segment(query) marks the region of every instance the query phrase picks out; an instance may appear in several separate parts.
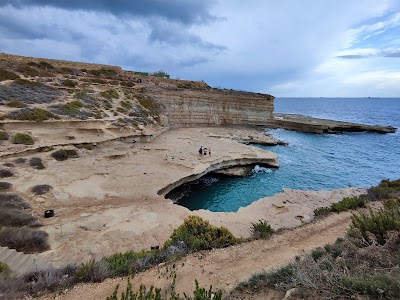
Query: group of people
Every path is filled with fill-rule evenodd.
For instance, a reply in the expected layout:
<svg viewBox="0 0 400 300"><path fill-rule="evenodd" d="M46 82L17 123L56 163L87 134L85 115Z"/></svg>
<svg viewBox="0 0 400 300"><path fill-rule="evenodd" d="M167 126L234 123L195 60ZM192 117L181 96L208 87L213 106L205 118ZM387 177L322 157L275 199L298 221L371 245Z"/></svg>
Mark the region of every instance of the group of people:
<svg viewBox="0 0 400 300"><path fill-rule="evenodd" d="M203 148L203 146L201 146L199 150L199 154L200 158L201 158L208 155L211 156L211 150L210 146L209 148Z"/></svg>

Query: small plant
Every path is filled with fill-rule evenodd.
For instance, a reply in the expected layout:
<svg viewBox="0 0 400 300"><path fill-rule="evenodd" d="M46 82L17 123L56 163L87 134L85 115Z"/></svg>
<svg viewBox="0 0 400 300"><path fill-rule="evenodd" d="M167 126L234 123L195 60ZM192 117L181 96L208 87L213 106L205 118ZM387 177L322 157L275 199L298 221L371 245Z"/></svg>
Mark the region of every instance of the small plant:
<svg viewBox="0 0 400 300"><path fill-rule="evenodd" d="M318 217L319 216L326 216L332 211L331 208L327 207L320 207L314 210L314 216Z"/></svg>
<svg viewBox="0 0 400 300"><path fill-rule="evenodd" d="M0 211L0 226L9 226L20 227L24 226L35 227L41 226L41 223L38 218L24 211L17 208L2 208Z"/></svg>
<svg viewBox="0 0 400 300"><path fill-rule="evenodd" d="M77 282L100 282L104 280L106 278L110 276L106 265L103 261L97 262L93 259L92 259L85 263L84 263L79 267L77 269L75 273L75 278Z"/></svg>
<svg viewBox="0 0 400 300"><path fill-rule="evenodd" d="M7 247L14 249L17 251L27 253L42 252L50 249L48 242L48 234L44 231L34 229L27 227L16 228L12 227L4 227L0 229L0 246Z"/></svg>
<svg viewBox="0 0 400 300"><path fill-rule="evenodd" d="M30 166L31 166L36 169L40 170L45 169L45 167L43 163L41 158L37 157L32 157L29 161Z"/></svg>
<svg viewBox="0 0 400 300"><path fill-rule="evenodd" d="M11 270L7 264L3 262L0 261L0 276L2 276L7 277L11 275Z"/></svg>
<svg viewBox="0 0 400 300"><path fill-rule="evenodd" d="M27 109L22 109L18 111L16 111L11 114L10 115L12 119L23 120L40 122L51 119L58 119L60 118L56 115L46 110L44 110L39 108L35 108L31 109L32 108L25 108Z"/></svg>
<svg viewBox="0 0 400 300"><path fill-rule="evenodd" d="M21 73L26 76L32 77L39 76L40 74L40 72L33 68L27 65L20 65L17 69L17 71Z"/></svg>
<svg viewBox="0 0 400 300"><path fill-rule="evenodd" d="M169 240L165 243L164 247L181 243L183 242L189 250L196 251L225 247L236 244L241 240L233 236L231 232L224 227L217 227L213 226L208 222L197 216L189 216L183 221L185 222L176 229L175 229Z"/></svg>
<svg viewBox="0 0 400 300"><path fill-rule="evenodd" d="M0 131L0 141L8 140L9 136L8 133L4 131Z"/></svg>
<svg viewBox="0 0 400 300"><path fill-rule="evenodd" d="M400 192L400 179L392 181L388 180L382 180L380 184L379 185L375 187L371 187L367 192L367 198L371 201L379 200L383 200L392 198L396 198L396 194L397 195L397 199Z"/></svg>
<svg viewBox="0 0 400 300"><path fill-rule="evenodd" d="M351 209L356 209L361 207L365 207L365 205L367 201L367 197L364 195L359 195L361 196L347 197L343 198L340 202L334 203L331 206L331 210L334 212L340 212L345 211Z"/></svg>
<svg viewBox="0 0 400 300"><path fill-rule="evenodd" d="M11 170L5 169L0 169L0 178L3 178L10 177L14 176L14 174Z"/></svg>
<svg viewBox="0 0 400 300"><path fill-rule="evenodd" d="M75 100L62 105L54 106L57 108L64 114L69 115L74 115L79 114L80 110L83 106L83 104L81 101L77 100Z"/></svg>
<svg viewBox="0 0 400 300"><path fill-rule="evenodd" d="M64 86L72 88L75 88L78 84L79 83L73 80L67 79L62 82Z"/></svg>
<svg viewBox="0 0 400 300"><path fill-rule="evenodd" d="M53 187L47 184L40 184L42 185L37 185L33 187L32 187L31 191L35 194L37 195L41 195L45 194L51 190L52 188Z"/></svg>
<svg viewBox="0 0 400 300"><path fill-rule="evenodd" d="M33 140L32 136L26 133L16 133L13 138L13 143L16 144L32 145L34 144L34 140Z"/></svg>
<svg viewBox="0 0 400 300"><path fill-rule="evenodd" d="M58 161L62 161L66 160L70 158L75 158L79 157L77 151L73 149L61 149L52 153L51 156Z"/></svg>
<svg viewBox="0 0 400 300"><path fill-rule="evenodd" d="M113 89L111 89L101 92L100 93L101 96L105 98L110 100L114 98L115 99L119 99L119 94L117 90Z"/></svg>
<svg viewBox="0 0 400 300"><path fill-rule="evenodd" d="M28 105L23 102L19 100L12 100L6 103L6 105L10 107L19 108L23 108L28 107L26 106Z"/></svg>
<svg viewBox="0 0 400 300"><path fill-rule="evenodd" d="M0 69L0 81L10 80L14 80L20 78L20 76L14 73L4 69Z"/></svg>
<svg viewBox="0 0 400 300"><path fill-rule="evenodd" d="M311 252L312 259L313 257L314 261L316 261L320 258L323 257L326 253L326 252L323 248L319 247L315 249Z"/></svg>
<svg viewBox="0 0 400 300"><path fill-rule="evenodd" d="M0 191L3 191L8 190L12 188L12 184L8 182L0 182ZM1 207L1 203L0 201L0 205Z"/></svg>
<svg viewBox="0 0 400 300"><path fill-rule="evenodd" d="M368 214L361 213L357 215L352 215L352 227L358 229L361 233L362 237L368 242L372 242L370 234L373 234L379 244L384 245L386 242L386 234L390 231L400 231L400 207L395 209L387 210L380 210L375 212L370 209Z"/></svg>
<svg viewBox="0 0 400 300"><path fill-rule="evenodd" d="M16 194L0 194L0 208L2 209L13 208L22 210L25 209L30 208L30 205L18 195Z"/></svg>
<svg viewBox="0 0 400 300"><path fill-rule="evenodd" d="M274 231L268 223L268 222L264 220L260 220L256 223L251 223L251 229L250 229L252 237L256 239L261 239L259 238L265 239L269 238L273 233Z"/></svg>

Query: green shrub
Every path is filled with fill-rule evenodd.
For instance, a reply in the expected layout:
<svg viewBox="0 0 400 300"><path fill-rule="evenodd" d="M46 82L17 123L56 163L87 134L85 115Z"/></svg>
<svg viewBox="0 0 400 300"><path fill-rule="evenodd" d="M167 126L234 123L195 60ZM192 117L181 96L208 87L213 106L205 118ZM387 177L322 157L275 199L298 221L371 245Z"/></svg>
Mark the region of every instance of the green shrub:
<svg viewBox="0 0 400 300"><path fill-rule="evenodd" d="M24 133L16 133L13 138L13 143L16 144L33 145L34 143L34 141L30 134Z"/></svg>
<svg viewBox="0 0 400 300"><path fill-rule="evenodd" d="M121 106L124 107L124 108L130 110L128 109L132 109L133 106L132 105L129 101L124 101L124 100L120 102Z"/></svg>
<svg viewBox="0 0 400 300"><path fill-rule="evenodd" d="M10 107L21 108L27 107L27 104L26 104L19 100L12 100L6 103L6 105Z"/></svg>
<svg viewBox="0 0 400 300"><path fill-rule="evenodd" d="M185 222L176 229L175 229L169 240L165 243L164 247L166 247L183 242L189 250L193 251L206 250L208 249L226 247L238 243L240 240L234 237L230 231L223 227L217 227L213 226L208 222L197 216L189 216L183 221Z"/></svg>
<svg viewBox="0 0 400 300"><path fill-rule="evenodd" d="M33 77L41 75L39 74L41 73L37 70L27 65L20 65L17 69L17 71L23 74L23 75Z"/></svg>
<svg viewBox="0 0 400 300"><path fill-rule="evenodd" d="M43 163L41 158L37 157L32 157L29 162L30 166L31 166L36 169L40 170L45 169L45 167Z"/></svg>
<svg viewBox="0 0 400 300"><path fill-rule="evenodd" d="M48 234L44 231L34 229L27 227L16 228L12 227L4 227L0 229L0 246L7 247L14 249L17 251L27 253L42 252L50 249L48 242Z"/></svg>
<svg viewBox="0 0 400 300"><path fill-rule="evenodd" d="M6 277L7 277L11 274L11 270L7 264L3 262L0 261L0 275L2 275Z"/></svg>
<svg viewBox="0 0 400 300"><path fill-rule="evenodd" d="M12 185L11 183L7 182L0 182L0 191L5 191L11 189ZM0 201L0 206L2 206L2 204Z"/></svg>
<svg viewBox="0 0 400 300"><path fill-rule="evenodd" d="M112 69L100 68L102 69L93 70L89 70L89 73L96 76L104 76L108 78L113 78L119 73L116 70Z"/></svg>
<svg viewBox="0 0 400 300"><path fill-rule="evenodd" d="M11 170L5 169L0 169L0 178L3 178L10 177L14 176L14 174Z"/></svg>
<svg viewBox="0 0 400 300"><path fill-rule="evenodd" d="M252 225L251 229L250 229L252 237L256 239L260 239L261 238L266 239L270 237L273 233L274 231L268 223L268 222L264 220L260 220L256 223L251 223Z"/></svg>
<svg viewBox="0 0 400 300"><path fill-rule="evenodd" d="M7 132L3 131L0 131L0 141L4 140L8 140L9 137Z"/></svg>
<svg viewBox="0 0 400 300"><path fill-rule="evenodd" d="M32 109L22 109L13 113L11 116L14 119L20 120L24 120L40 122L51 119L58 119L60 118L56 115L46 110L45 110L38 108L34 108Z"/></svg>
<svg viewBox="0 0 400 300"><path fill-rule="evenodd" d="M117 285L112 295L106 298L106 300L166 300L191 300L189 299L198 300L222 300L222 296L223 292L220 290L214 291L211 285L209 289L199 287L198 281L195 279L195 289L193 292L193 298L192 298L185 294L183 298L178 294L176 294L175 287L175 277L173 281L171 290L169 295L162 296L160 288L156 288L152 286L148 289L142 284L137 292L134 292L129 278L128 277L126 290L122 293L121 298L118 297L118 293L119 285Z"/></svg>
<svg viewBox="0 0 400 300"><path fill-rule="evenodd" d="M87 262L82 264L81 266L76 269L75 274L75 280L78 282L100 282L109 277L110 277L107 267L105 263L101 261L99 262L94 262L96 261L92 259Z"/></svg>
<svg viewBox="0 0 400 300"><path fill-rule="evenodd" d="M7 70L3 69L0 68L0 81L10 80L14 80L20 78L20 76L14 73Z"/></svg>
<svg viewBox="0 0 400 300"><path fill-rule="evenodd" d="M83 107L83 103L82 102L78 100L74 100L65 104L57 106L58 109L63 113L67 115L74 115L79 113L81 108Z"/></svg>
<svg viewBox="0 0 400 300"><path fill-rule="evenodd" d="M58 161L62 161L66 160L70 158L75 158L79 157L77 151L73 149L61 149L52 153L51 156Z"/></svg>
<svg viewBox="0 0 400 300"><path fill-rule="evenodd" d="M35 227L41 226L41 223L38 218L20 209L16 208L2 208L0 211L0 226L7 226L20 227L24 226Z"/></svg>
<svg viewBox="0 0 400 300"><path fill-rule="evenodd" d="M383 200L393 198L399 198L400 196L400 179L392 181L388 180L382 180L380 184L376 187L371 187L367 192L367 196L370 201L381 200Z"/></svg>
<svg viewBox="0 0 400 300"><path fill-rule="evenodd" d="M159 255L161 251L149 250L147 251L143 251L137 252L131 251L123 253L119 253L109 256L104 259L107 264L108 269L113 276L122 276L135 273L141 271L150 267L163 261L164 258Z"/></svg>
<svg viewBox="0 0 400 300"><path fill-rule="evenodd" d="M51 64L45 61L41 61L36 65L40 68L47 70L53 70L54 68L55 67Z"/></svg>
<svg viewBox="0 0 400 300"><path fill-rule="evenodd" d="M370 209L368 214L361 213L352 216L352 227L358 229L363 237L366 241L371 242L368 232L373 234L376 238L377 242L383 246L386 242L386 236L387 232L392 231L400 231L400 208L396 209L386 210L380 210L375 212Z"/></svg>
<svg viewBox="0 0 400 300"><path fill-rule="evenodd" d="M105 98L110 100L114 98L115 99L119 99L119 94L117 90L113 89L111 89L101 92L100 93L101 96Z"/></svg>
<svg viewBox="0 0 400 300"><path fill-rule="evenodd" d="M319 216L326 216L332 211L330 207L320 207L314 210L314 216L318 217Z"/></svg>
<svg viewBox="0 0 400 300"><path fill-rule="evenodd" d="M340 212L345 211L351 209L356 209L360 207L365 207L366 201L367 203L367 199L365 195L359 195L361 196L347 197L343 198L342 200L338 202L331 205L331 210L334 212Z"/></svg>
<svg viewBox="0 0 400 300"><path fill-rule="evenodd" d="M50 191L52 188L52 186L47 184L42 184L40 185L36 185L33 187L31 189L32 192L37 195L43 195Z"/></svg>
<svg viewBox="0 0 400 300"><path fill-rule="evenodd" d="M141 105L142 106L151 112L155 114L158 113L158 109L156 105L155 105L151 99L144 97L146 96L140 95L135 95L135 96L138 100Z"/></svg>
<svg viewBox="0 0 400 300"><path fill-rule="evenodd" d="M312 259L313 257L314 261L316 261L320 258L323 257L326 253L326 252L323 248L319 247L315 249L311 252Z"/></svg>
<svg viewBox="0 0 400 300"><path fill-rule="evenodd" d="M78 85L78 82L77 82L73 80L67 79L63 81L62 84L67 87L74 88Z"/></svg>
<svg viewBox="0 0 400 300"><path fill-rule="evenodd" d="M381 274L372 274L374 275L365 274L365 275L350 277L352 276L346 276L342 278L340 284L340 288L344 290L346 294L350 291L355 294L358 293L374 297L374 299L400 299L400 282L398 278L394 278L390 276Z"/></svg>
<svg viewBox="0 0 400 300"><path fill-rule="evenodd" d="M393 209L400 208L400 199L389 199L384 202L384 207L387 209Z"/></svg>

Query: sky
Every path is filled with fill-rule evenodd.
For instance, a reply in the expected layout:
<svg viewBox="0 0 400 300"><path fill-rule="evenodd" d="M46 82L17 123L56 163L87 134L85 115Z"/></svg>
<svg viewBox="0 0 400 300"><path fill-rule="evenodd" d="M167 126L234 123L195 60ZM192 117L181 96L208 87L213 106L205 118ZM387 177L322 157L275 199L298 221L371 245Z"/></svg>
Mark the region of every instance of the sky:
<svg viewBox="0 0 400 300"><path fill-rule="evenodd" d="M127 70L155 72L161 70L166 71L173 78L205 81L214 87L265 93L281 97L400 97L400 0L232 0L84 0L0 0L0 52L30 56L118 65Z"/></svg>

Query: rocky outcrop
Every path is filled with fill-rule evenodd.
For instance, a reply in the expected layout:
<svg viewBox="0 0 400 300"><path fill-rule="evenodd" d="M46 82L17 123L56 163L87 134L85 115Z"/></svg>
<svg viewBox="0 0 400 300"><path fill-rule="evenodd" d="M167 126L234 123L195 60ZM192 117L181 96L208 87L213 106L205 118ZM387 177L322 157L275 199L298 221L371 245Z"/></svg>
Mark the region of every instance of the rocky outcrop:
<svg viewBox="0 0 400 300"><path fill-rule="evenodd" d="M264 125L272 116L274 108L274 97L270 95L228 90L214 89L209 88L202 89L160 88L155 87L146 89L145 94L150 96L165 107L164 112L168 118L169 125L178 127L181 126L205 126L228 125Z"/></svg>
<svg viewBox="0 0 400 300"><path fill-rule="evenodd" d="M368 125L346 122L322 119L314 118L306 116L301 115L289 114L274 114L273 118L269 119L266 124L268 127L275 128L280 128L310 133L330 133L353 132L363 132L363 131L379 133L394 133L397 129L391 126Z"/></svg>

